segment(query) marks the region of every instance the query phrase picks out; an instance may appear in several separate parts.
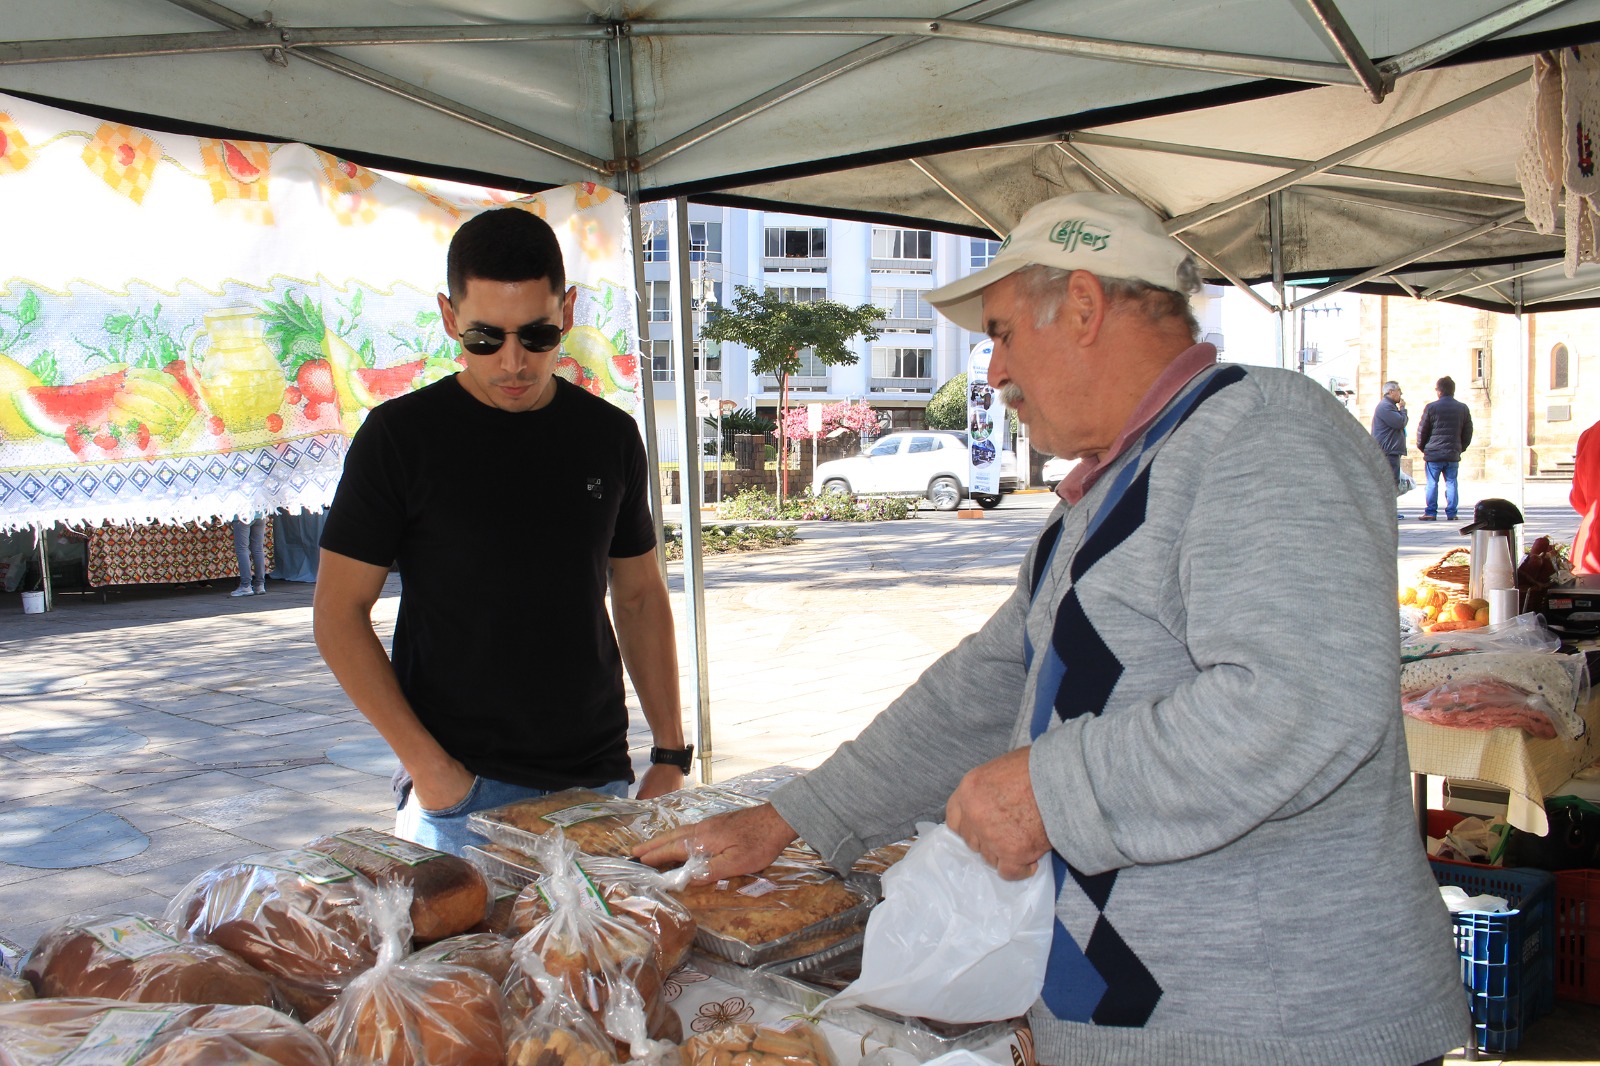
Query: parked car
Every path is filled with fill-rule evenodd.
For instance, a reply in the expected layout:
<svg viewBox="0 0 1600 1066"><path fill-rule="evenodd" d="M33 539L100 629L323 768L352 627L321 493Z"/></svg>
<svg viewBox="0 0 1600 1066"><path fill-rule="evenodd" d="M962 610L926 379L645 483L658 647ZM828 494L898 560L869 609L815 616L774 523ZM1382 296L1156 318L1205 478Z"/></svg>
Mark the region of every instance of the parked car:
<svg viewBox="0 0 1600 1066"><path fill-rule="evenodd" d="M1052 457L1044 463L1041 471L1043 480L1048 488L1054 490L1057 486L1077 464L1080 460L1057 457Z"/></svg>
<svg viewBox="0 0 1600 1066"><path fill-rule="evenodd" d="M860 455L818 464L812 486L814 494L833 493L907 495L924 495L939 511L955 510L969 494L969 460L967 438L965 432L942 430L892 432L870 444ZM1020 487L1014 453L1000 452L1001 475L998 494L979 494L971 497L985 509L996 507L1004 495Z"/></svg>

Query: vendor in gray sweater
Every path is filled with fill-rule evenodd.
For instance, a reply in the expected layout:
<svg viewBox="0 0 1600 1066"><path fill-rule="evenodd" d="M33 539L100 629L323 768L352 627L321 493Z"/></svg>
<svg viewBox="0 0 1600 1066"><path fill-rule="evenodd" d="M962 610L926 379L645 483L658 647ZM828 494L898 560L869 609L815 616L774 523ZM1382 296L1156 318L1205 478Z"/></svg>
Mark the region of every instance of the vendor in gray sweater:
<svg viewBox="0 0 1600 1066"><path fill-rule="evenodd" d="M1043 861L1056 875L1056 925L1044 988L1029 1015L1040 1063L1423 1063L1464 1044L1471 1034L1449 921L1417 835L1399 704L1390 469L1370 435L1318 384L1293 372L1217 364L1187 305L1196 270L1156 217L1130 200L1076 193L1031 208L987 268L928 296L948 318L994 339L989 375L1042 449L1080 460L1008 600L984 626L933 665L856 739L762 805L650 841L640 856L659 865L682 859L690 834L713 853L712 878L759 870L798 835L844 870L866 849L909 836L918 820L945 821L1005 877L1023 877Z"/></svg>

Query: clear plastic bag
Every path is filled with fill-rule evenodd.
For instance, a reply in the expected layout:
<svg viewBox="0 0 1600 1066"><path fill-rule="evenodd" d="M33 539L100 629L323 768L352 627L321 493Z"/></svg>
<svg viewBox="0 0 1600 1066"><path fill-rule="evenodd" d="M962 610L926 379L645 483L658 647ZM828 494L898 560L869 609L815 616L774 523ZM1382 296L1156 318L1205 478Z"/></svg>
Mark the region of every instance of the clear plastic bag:
<svg viewBox="0 0 1600 1066"><path fill-rule="evenodd" d="M618 798L578 787L512 803L472 814L468 819L473 828L492 841L532 854L538 837L555 831L569 839L580 852L591 855L629 856L634 848L652 837L682 824L680 819L654 801Z"/></svg>
<svg viewBox="0 0 1600 1066"><path fill-rule="evenodd" d="M512 939L493 931L464 934L438 941L417 951L408 958L408 962L446 963L471 967L485 973L498 983L504 981L512 965Z"/></svg>
<svg viewBox="0 0 1600 1066"><path fill-rule="evenodd" d="M1401 674L1402 707L1406 714L1423 721L1469 729L1520 728L1537 737L1577 739L1586 732L1587 724L1577 709L1588 700L1588 680L1585 656L1540 652L1488 652L1432 658L1404 664Z"/></svg>
<svg viewBox="0 0 1600 1066"><path fill-rule="evenodd" d="M769 866L755 874L740 875L701 885L689 884L676 893L700 926L697 942L702 949L745 966L792 958L807 951L814 951L817 936L849 927L864 919L874 898L861 888L850 886L808 849L788 848Z"/></svg>
<svg viewBox="0 0 1600 1066"><path fill-rule="evenodd" d="M683 1046L684 1066L729 1066L733 1063L748 1063L763 1066L838 1066L825 1035L814 1025L799 1018L770 1024L736 1023L717 1027L709 1032L691 1037Z"/></svg>
<svg viewBox="0 0 1600 1066"><path fill-rule="evenodd" d="M459 856L437 851L371 828L359 827L315 839L306 845L304 849L325 854L376 883L390 877L412 886L412 934L418 943L427 943L466 932L485 920L489 907L488 885L476 867Z"/></svg>
<svg viewBox="0 0 1600 1066"><path fill-rule="evenodd" d="M34 998L34 990L29 982L20 978L0 973L0 1003L6 1003L17 1002Z"/></svg>
<svg viewBox="0 0 1600 1066"><path fill-rule="evenodd" d="M353 979L373 966L377 958L370 921L363 907L359 886L371 887L369 881L326 856L300 849L257 855L201 873L173 898L165 917L187 936L226 948L272 979L293 1014L307 1021L325 1009Z"/></svg>
<svg viewBox="0 0 1600 1066"><path fill-rule="evenodd" d="M552 907L513 947L515 964L503 987L512 1011L523 1015L550 998L566 999L593 1020L616 1042L618 1058L645 1058L655 1053L652 1042L665 1041L675 1044L682 1039L682 1024L665 999L663 977L654 960L656 945L653 938L634 924L612 916L595 903L594 887L574 862L570 842L551 835L539 860L550 872L541 883Z"/></svg>
<svg viewBox="0 0 1600 1066"><path fill-rule="evenodd" d="M826 1009L861 1004L905 1015L951 1022L977 1022L1009 1019L1023 1014L1039 996L1051 943L1054 914L1054 881L1044 861L1029 879L1006 881L947 826L920 823L917 840L903 860L884 873L885 898L872 913L866 928L861 977L826 1004Z"/></svg>
<svg viewBox="0 0 1600 1066"><path fill-rule="evenodd" d="M1491 626L1440 633L1415 632L1402 639L1401 660L1405 663L1447 656L1488 652L1556 652L1562 640L1547 628L1541 615L1528 612Z"/></svg>
<svg viewBox="0 0 1600 1066"><path fill-rule="evenodd" d="M93 997L133 1002L283 1006L270 980L229 951L205 942L178 940L176 929L165 921L132 914L73 915L44 934L24 962L21 973L42 997Z"/></svg>
<svg viewBox="0 0 1600 1066"><path fill-rule="evenodd" d="M412 942L410 885L387 878L380 886L363 892L377 934L379 957L374 967L353 980L331 1007L310 1022L311 1030L326 1041L341 1066L502 1066L505 1058L507 1009L497 983L478 968L446 962L405 957Z"/></svg>
<svg viewBox="0 0 1600 1066"><path fill-rule="evenodd" d="M551 857L551 861L565 861L576 866L576 875L588 882L583 898L586 905L597 906L613 917L633 924L653 940L655 961L661 975L669 974L685 962L693 944L698 926L687 908L669 893L668 886L684 880L671 874L664 874L627 859L601 856L578 856L564 858ZM550 890L544 885L550 874L545 874L526 885L517 898L510 923L511 936L523 935L551 913L554 905Z"/></svg>
<svg viewBox="0 0 1600 1066"><path fill-rule="evenodd" d="M615 1044L595 1019L576 1005L566 993L564 987L550 978L536 956L529 956L522 980L545 991L537 1005L528 1007L513 1020L506 1061L507 1066L612 1066L616 1063Z"/></svg>
<svg viewBox="0 0 1600 1066"><path fill-rule="evenodd" d="M112 1062L134 1066L331 1066L334 1061L324 1043L289 1016L265 1007L228 1005L134 1004L98 998L62 998L0 1004L0 1066L33 1066L69 1062ZM91 1048L105 1057L89 1058L73 1054Z"/></svg>

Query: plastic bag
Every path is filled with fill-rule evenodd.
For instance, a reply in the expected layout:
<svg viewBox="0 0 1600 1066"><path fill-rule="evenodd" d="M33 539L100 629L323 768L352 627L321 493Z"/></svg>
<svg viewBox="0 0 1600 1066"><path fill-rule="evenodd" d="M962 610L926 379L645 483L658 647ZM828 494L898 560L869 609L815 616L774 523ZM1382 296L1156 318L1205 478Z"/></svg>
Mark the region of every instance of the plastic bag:
<svg viewBox="0 0 1600 1066"><path fill-rule="evenodd" d="M17 1002L34 998L34 990L29 982L20 978L0 973L0 1003Z"/></svg>
<svg viewBox="0 0 1600 1066"><path fill-rule="evenodd" d="M170 923L134 914L74 915L45 933L25 960L21 974L42 997L94 997L134 1002L282 1006L271 980L228 951L205 942L180 941Z"/></svg>
<svg viewBox="0 0 1600 1066"><path fill-rule="evenodd" d="M684 1066L723 1066L730 1063L751 1063L763 1066L838 1066L826 1038L816 1026L798 1018L771 1024L738 1023L720 1026L706 1033L697 1035L686 1041L683 1047Z"/></svg>
<svg viewBox="0 0 1600 1066"><path fill-rule="evenodd" d="M531 854L538 837L555 831L564 836L581 852L592 855L630 856L634 848L652 837L682 824L681 820L655 801L618 798L579 787L515 802L469 815L469 825L491 840Z"/></svg>
<svg viewBox="0 0 1600 1066"><path fill-rule="evenodd" d="M619 1057L645 1058L653 1052L651 1041L678 1042L682 1037L682 1024L665 999L663 977L654 960L656 948L653 938L633 924L612 916L595 904L593 886L572 859L571 843L553 834L540 846L548 851L539 861L551 871L542 883L552 907L512 948L515 965L503 988L512 1010L521 1014L553 997L568 999L603 1028L616 1043Z"/></svg>
<svg viewBox="0 0 1600 1066"><path fill-rule="evenodd" d="M904 1015L950 1022L1001 1021L1022 1015L1039 996L1052 939L1055 891L1048 865L1042 862L1031 878L1006 881L945 824L920 823L917 840L903 860L884 873L885 899L873 912L866 927L861 977L826 1004L826 1008L863 1004Z"/></svg>
<svg viewBox="0 0 1600 1066"><path fill-rule="evenodd" d="M537 1003L514 1015L506 1060L507 1066L612 1066L616 1061L615 1046L596 1020L573 1001L562 983L550 977L535 953L525 956L521 979L532 988L542 990Z"/></svg>
<svg viewBox="0 0 1600 1066"><path fill-rule="evenodd" d="M0 1066L25 1066L69 1062L114 1062L122 1066L295 1066L333 1066L333 1059L323 1042L285 1014L260 1006L237 1006L133 1004L98 998L63 998L0 1004Z"/></svg>
<svg viewBox="0 0 1600 1066"><path fill-rule="evenodd" d="M374 889L362 889L377 935L379 954L375 966L352 981L332 1006L310 1022L310 1030L325 1040L338 1062L355 1066L502 1066L505 1057L507 1008L497 983L479 969L447 962L405 958L412 940L410 885L395 879L386 879Z"/></svg>
<svg viewBox="0 0 1600 1066"><path fill-rule="evenodd" d="M1561 639L1546 626L1542 616L1535 613L1525 613L1487 627L1431 634L1418 632L1405 636L1402 641L1401 660L1405 663L1446 656L1487 652L1556 652L1562 644Z"/></svg>
<svg viewBox="0 0 1600 1066"><path fill-rule="evenodd" d="M480 932L461 935L438 941L417 951L406 959L410 963L446 963L471 967L491 977L497 984L504 981L511 968L513 941L504 935L492 932Z"/></svg>
<svg viewBox="0 0 1600 1066"><path fill-rule="evenodd" d="M676 894L699 924L698 945L705 950L746 966L792 958L818 950L816 937L859 923L873 902L870 893L848 884L811 851L787 847L773 864L754 874L741 875L702 885L688 885Z"/></svg>
<svg viewBox="0 0 1600 1066"><path fill-rule="evenodd" d="M412 888L411 922L415 941L427 943L466 932L485 920L488 909L488 886L477 868L461 857L427 848L372 828L358 827L311 841L304 848L329 856L376 883L387 877L406 883Z"/></svg>
<svg viewBox="0 0 1600 1066"><path fill-rule="evenodd" d="M1577 709L1589 697L1585 656L1513 651L1489 652L1424 659L1403 665L1401 673L1402 708L1407 715L1430 723L1481 730L1505 727L1521 728L1536 737L1577 739L1587 731L1587 724Z"/></svg>
<svg viewBox="0 0 1600 1066"><path fill-rule="evenodd" d="M357 886L371 887L369 881L326 856L298 849L254 856L201 873L173 898L165 918L194 939L204 940L229 950L272 979L294 1015L308 1021L326 1008L353 979L377 962L372 929Z"/></svg>
<svg viewBox="0 0 1600 1066"><path fill-rule="evenodd" d="M1402 470L1398 474L1396 492L1397 497L1402 496L1412 491L1416 488L1416 484L1412 476Z"/></svg>

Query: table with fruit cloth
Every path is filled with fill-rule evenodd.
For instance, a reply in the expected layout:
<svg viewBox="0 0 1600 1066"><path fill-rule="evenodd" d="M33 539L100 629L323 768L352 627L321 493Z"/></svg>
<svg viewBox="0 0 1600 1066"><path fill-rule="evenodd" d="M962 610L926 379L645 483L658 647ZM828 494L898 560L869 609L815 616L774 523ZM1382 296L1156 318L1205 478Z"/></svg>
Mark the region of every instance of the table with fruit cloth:
<svg viewBox="0 0 1600 1066"><path fill-rule="evenodd" d="M1533 738L1520 729L1469 730L1419 721L1407 716L1404 722L1411 767L1419 791L1419 819L1425 819L1425 776L1432 775L1459 781L1482 783L1509 790L1507 821L1515 827L1542 836L1549 828L1543 805L1544 797L1573 777L1575 772L1600 758L1600 697L1591 696L1582 712L1589 730L1577 740Z"/></svg>
<svg viewBox="0 0 1600 1066"><path fill-rule="evenodd" d="M105 524L88 529L87 579L89 586L196 582L239 578L239 568L230 522L215 520L206 523L122 525ZM273 565L273 523L267 522L266 553L268 571Z"/></svg>

